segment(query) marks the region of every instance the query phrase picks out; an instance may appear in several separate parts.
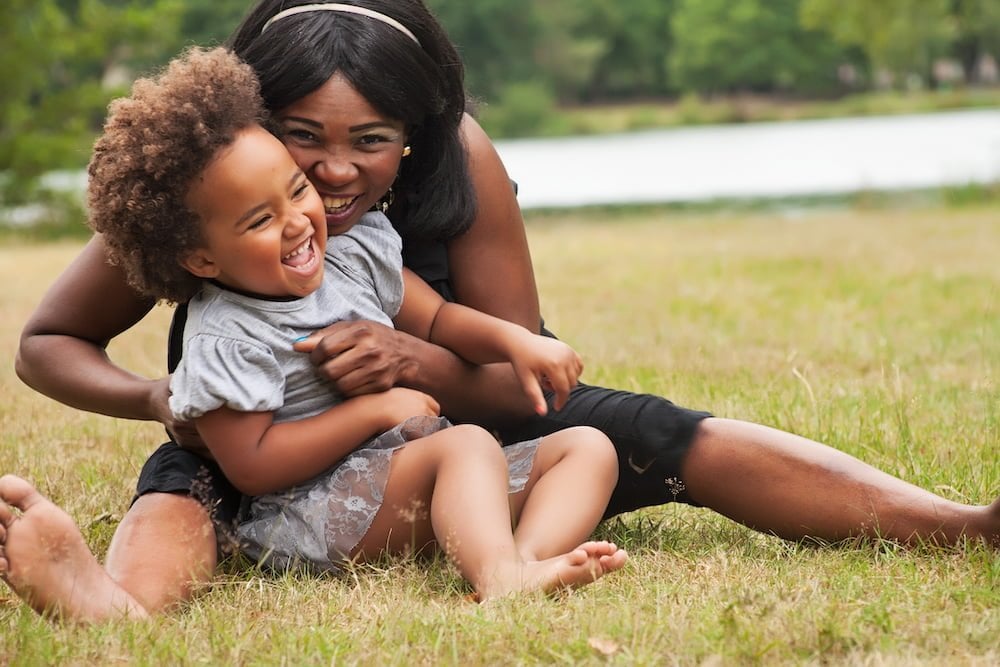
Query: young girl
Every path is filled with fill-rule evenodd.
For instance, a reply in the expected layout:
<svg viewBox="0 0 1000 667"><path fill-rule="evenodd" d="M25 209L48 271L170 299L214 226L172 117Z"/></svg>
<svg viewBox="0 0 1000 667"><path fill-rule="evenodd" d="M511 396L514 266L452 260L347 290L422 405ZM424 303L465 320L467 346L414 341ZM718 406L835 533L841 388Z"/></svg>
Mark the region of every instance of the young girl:
<svg viewBox="0 0 1000 667"><path fill-rule="evenodd" d="M544 412L543 384L564 400L582 370L579 357L566 345L464 307L448 303L402 268L400 239L381 211L329 230L323 202L281 142L261 127L266 117L253 71L225 49L189 51L157 78L136 82L132 97L115 102L90 164L89 202L91 225L106 238L111 262L122 266L136 290L158 299L189 301L182 362L172 377L170 405L179 419L191 420L229 479L245 494L256 496L237 532L248 554L282 568L298 564L333 571L347 561L436 544L444 549L483 600L518 591L546 590L587 583L625 563L626 554L609 542L583 542L598 524L618 475L611 442L596 429L573 428L545 438L501 448L487 431L472 425L449 427L431 396L403 387L344 401L293 343L337 318L364 319L389 324L449 348L474 363L510 361L539 411ZM331 469L308 483L291 485L332 465ZM394 128L402 140L407 128Z"/></svg>

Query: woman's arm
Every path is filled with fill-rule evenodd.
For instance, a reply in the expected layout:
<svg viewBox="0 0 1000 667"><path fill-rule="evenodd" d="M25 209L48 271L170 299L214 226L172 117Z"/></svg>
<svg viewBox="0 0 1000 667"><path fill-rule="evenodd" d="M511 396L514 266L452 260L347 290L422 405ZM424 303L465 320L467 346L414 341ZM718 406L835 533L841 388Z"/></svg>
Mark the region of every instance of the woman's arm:
<svg viewBox="0 0 1000 667"><path fill-rule="evenodd" d="M477 198L477 216L470 230L448 243L450 281L457 301L461 304L520 325L535 333L539 332L541 319L538 296L524 223L511 181L489 137L471 116L465 115L461 128L469 152L470 170Z"/></svg>
<svg viewBox="0 0 1000 667"><path fill-rule="evenodd" d="M295 343L294 348L302 352L309 352L320 373L331 381L337 390L345 396L357 396L384 391L394 386L411 388L431 395L441 404L442 412L454 420L474 422L488 427L527 417L535 412L533 404L521 388L510 364L504 363L481 366L469 363L449 350L404 332L378 323L366 321L343 321L322 329L303 341Z"/></svg>
<svg viewBox="0 0 1000 667"><path fill-rule="evenodd" d="M16 372L23 381L36 390L69 406L116 417L160 421L169 426L173 423L166 402L168 388L166 378L151 380L130 373L112 363L105 350L109 341L141 320L153 307L153 301L142 298L128 286L123 273L107 263L102 238L95 234L79 255L50 288L34 311L23 329L15 361Z"/></svg>
<svg viewBox="0 0 1000 667"><path fill-rule="evenodd" d="M243 494L254 495L276 492L312 478L327 469L369 439L412 416L438 416L440 406L429 395L403 388L395 388L385 392L352 398L312 417L273 424L271 412L240 412L224 407L210 412L195 420L197 430L227 477Z"/></svg>
<svg viewBox="0 0 1000 667"><path fill-rule="evenodd" d="M432 395L441 403L443 412L453 418L491 425L528 417L535 411L509 364L473 365L447 350L405 333L369 322L341 322L320 332L296 347L303 351L312 350L313 361L344 395L354 395L383 390L395 385L411 387ZM535 333L540 329L538 298L524 226L511 182L488 136L470 116L465 117L461 128L468 148L471 174L478 201L477 217L469 231L449 242L448 251L453 291L461 304L520 325Z"/></svg>

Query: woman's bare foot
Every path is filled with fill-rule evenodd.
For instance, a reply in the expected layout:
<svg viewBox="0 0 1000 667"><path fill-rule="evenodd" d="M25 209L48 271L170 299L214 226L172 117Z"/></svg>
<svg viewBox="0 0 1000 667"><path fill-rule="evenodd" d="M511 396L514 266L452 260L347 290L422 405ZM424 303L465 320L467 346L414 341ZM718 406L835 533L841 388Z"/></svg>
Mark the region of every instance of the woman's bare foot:
<svg viewBox="0 0 1000 667"><path fill-rule="evenodd" d="M987 527L984 531L984 538L989 545L995 548L1000 548L1000 497L990 505L986 507Z"/></svg>
<svg viewBox="0 0 1000 667"><path fill-rule="evenodd" d="M608 573L621 568L627 561L627 552L612 543L604 541L592 541L583 544L568 553L541 561L533 561L509 567L506 572L499 572L477 593L481 602L515 593L538 591L549 592L578 587L591 583Z"/></svg>
<svg viewBox="0 0 1000 667"><path fill-rule="evenodd" d="M38 493L30 483L13 475L0 476L0 576L14 592L39 613L50 614L69 620L94 621L125 616L146 617L146 611L110 578L90 551L79 530L68 514Z"/></svg>

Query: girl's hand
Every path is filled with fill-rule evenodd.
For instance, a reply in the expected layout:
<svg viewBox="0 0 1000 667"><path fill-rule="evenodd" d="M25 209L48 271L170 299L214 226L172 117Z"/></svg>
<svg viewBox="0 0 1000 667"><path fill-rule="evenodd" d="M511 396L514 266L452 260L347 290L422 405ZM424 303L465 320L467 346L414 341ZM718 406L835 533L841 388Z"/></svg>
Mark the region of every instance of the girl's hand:
<svg viewBox="0 0 1000 667"><path fill-rule="evenodd" d="M564 406L583 369L583 364L579 355L570 347L559 340L538 335L529 335L526 344L518 346L511 360L516 374L523 388L535 407L536 412L540 415L546 414L547 408L543 393L546 389L554 392L554 406L557 411Z"/></svg>
<svg viewBox="0 0 1000 667"><path fill-rule="evenodd" d="M395 387L379 395L371 396L369 400L378 400L387 420L384 430L387 430L411 417L420 416L436 417L440 415L440 407L437 401L429 395L416 390L400 387Z"/></svg>
<svg viewBox="0 0 1000 667"><path fill-rule="evenodd" d="M305 339L294 343L294 349L309 354L320 373L334 384L337 390L346 396L353 396L387 391L396 385L405 374L413 371L418 363L408 355L407 335L379 323L368 321L339 322L314 333Z"/></svg>

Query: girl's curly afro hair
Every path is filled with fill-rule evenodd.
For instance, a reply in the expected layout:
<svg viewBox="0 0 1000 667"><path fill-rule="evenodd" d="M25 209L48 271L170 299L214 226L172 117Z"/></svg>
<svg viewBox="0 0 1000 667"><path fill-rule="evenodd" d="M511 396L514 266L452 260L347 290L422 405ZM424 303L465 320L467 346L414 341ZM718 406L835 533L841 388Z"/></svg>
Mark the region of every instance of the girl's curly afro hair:
<svg viewBox="0 0 1000 667"><path fill-rule="evenodd" d="M144 295L171 302L187 301L198 289L201 281L181 267L180 261L201 244L200 219L185 203L189 188L220 151L232 144L240 130L266 122L266 114L254 71L225 48L192 48L173 60L161 74L135 81L131 96L112 101L102 135L96 142L88 170L88 223L94 231L103 234L110 263L123 267L129 283Z"/></svg>

